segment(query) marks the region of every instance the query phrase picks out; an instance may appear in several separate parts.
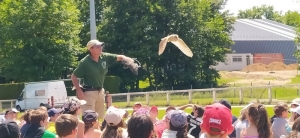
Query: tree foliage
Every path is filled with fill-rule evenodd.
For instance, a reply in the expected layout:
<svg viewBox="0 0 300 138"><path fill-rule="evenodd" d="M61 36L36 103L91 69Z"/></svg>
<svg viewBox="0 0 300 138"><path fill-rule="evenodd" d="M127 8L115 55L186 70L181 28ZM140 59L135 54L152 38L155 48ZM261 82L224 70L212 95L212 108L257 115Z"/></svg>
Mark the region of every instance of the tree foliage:
<svg viewBox="0 0 300 138"><path fill-rule="evenodd" d="M90 39L90 4L89 0L75 0L76 2L77 7L80 12L79 19L83 26L79 34L80 40L80 46L83 48L85 48L87 43ZM94 3L95 9L96 25L97 25L101 24L103 8L102 0L95 0L95 5ZM78 60L80 60L84 57L85 57L87 53L86 49L82 49L84 50L80 52L78 56Z"/></svg>
<svg viewBox="0 0 300 138"><path fill-rule="evenodd" d="M273 6L264 5L260 6L255 6L250 9L240 10L239 9L238 18L259 19L261 19L265 18L271 20L279 22L282 22L282 13L277 11L275 11Z"/></svg>
<svg viewBox="0 0 300 138"><path fill-rule="evenodd" d="M299 26L300 22L300 16L299 12L295 11L289 11L285 13L283 17L283 23L290 26L297 27Z"/></svg>
<svg viewBox="0 0 300 138"><path fill-rule="evenodd" d="M121 88L126 89L139 90L139 80L148 80L150 87L145 90L161 89L186 89L193 85L193 88L209 87L215 84L215 79L219 76L216 70L209 67L220 61L224 61L225 53L230 52L230 47L233 43L229 36L233 29L234 17L227 11L221 12L226 2L221 0L192 0L188 1L180 0L135 0L113 1L100 0L102 1L95 1L97 32L98 40L108 43L104 50L111 53L123 54L137 59L143 64L138 76L134 76L128 69L125 71L122 64L116 64L109 69L109 75L119 76L122 80ZM7 80L22 81L35 81L61 78L61 74L70 74L69 68L75 67L76 61L86 55L86 51L82 49L90 39L89 8L89 1L73 0L21 0L17 1L9 0L4 0L0 4L0 46L0 56L1 76L5 76ZM173 33L179 35L192 50L194 54L193 58L190 58L181 53L181 51L172 44L168 43L164 53L158 57L158 45L161 38Z"/></svg>
<svg viewBox="0 0 300 138"><path fill-rule="evenodd" d="M79 50L78 43L79 45L79 39L78 34L80 31L82 25L79 21L79 11L74 0L14 0L4 0L0 4L0 46L0 62L1 72L4 77L18 81L34 81L54 79L60 79L63 70L68 70L68 68L75 64L77 51Z"/></svg>
<svg viewBox="0 0 300 138"><path fill-rule="evenodd" d="M224 4L223 2L211 0L194 0L190 1L174 0L165 1L163 0L136 0L134 1L109 1L105 2L105 9L102 23L99 30L100 39L108 43L107 51L120 54L125 54L129 56L138 58L143 65L142 73L136 78L128 72L124 72L120 65L117 65L110 70L112 74L119 76L123 79L123 85L128 86L132 89L138 89L138 79L148 79L150 83L150 87L159 87L163 89L169 89L173 86L176 89L190 88L190 84L194 87L201 87L213 84L218 76L217 72L209 67L219 61L223 61L225 53L229 50L232 41L229 36L234 20L227 12L221 13L220 10ZM164 53L159 57L157 53L158 45L161 38L173 33L178 34L194 52L193 58L189 58L182 54L174 45L169 43Z"/></svg>

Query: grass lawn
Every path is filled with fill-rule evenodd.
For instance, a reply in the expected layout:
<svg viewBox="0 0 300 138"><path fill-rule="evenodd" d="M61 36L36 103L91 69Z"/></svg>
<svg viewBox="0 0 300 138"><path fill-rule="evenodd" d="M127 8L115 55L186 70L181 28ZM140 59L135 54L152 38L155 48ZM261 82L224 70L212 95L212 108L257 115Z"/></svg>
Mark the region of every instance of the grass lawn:
<svg viewBox="0 0 300 138"><path fill-rule="evenodd" d="M291 84L299 84L300 82L300 75L297 75L297 76L291 79Z"/></svg>
<svg viewBox="0 0 300 138"><path fill-rule="evenodd" d="M278 100L282 100L288 103L297 97L299 97L299 86L293 86L291 87L272 87L271 89L273 102L271 103L268 102L268 88L242 88L242 95L243 99L240 103L239 93L240 89L232 89L220 91L216 91L216 100L222 99L226 99L233 105L243 105L247 104L251 102L258 102L264 104L274 104L278 102ZM189 103L189 97L187 93L171 93L170 96L170 103L167 103L166 94L149 94L149 106L154 105L162 107L170 105L177 106L185 105ZM146 104L146 95L130 95L130 102L128 106L127 103L126 96L113 96L113 105L124 108L125 107L131 107L136 102L141 102L142 104ZM207 105L213 103L212 92L210 91L203 92L193 92L192 99L192 104Z"/></svg>
<svg viewBox="0 0 300 138"><path fill-rule="evenodd" d="M268 88L242 88L242 95L243 99L244 100L240 101L239 94L240 88L236 89L232 89L220 91L216 91L216 100L222 99L226 99L233 105L245 105L251 102L256 102L264 104L270 104L274 104L278 102L278 100L282 100L288 103L297 97L299 97L300 91L300 86L292 86L290 87L272 87L271 89L273 102L269 103L268 98ZM113 105L123 108L128 107L132 107L135 102L140 102L143 104L160 106L161 107L170 106L168 105L179 106L184 105L189 103L189 98L187 93L176 93L170 94L170 103L167 103L166 94L149 94L149 103L146 103L146 95L130 95L130 104L127 104L127 96L119 96L113 97ZM206 105L210 104L214 102L212 97L212 91L207 91L205 92L193 92L192 101L193 104ZM225 76L217 80L219 86L228 84L234 82L239 78L230 78ZM291 79L291 84L300 84L300 74ZM147 79L144 81L140 81L140 87L145 88L149 86L149 82ZM275 79L271 77L265 79L269 80ZM236 87L243 87L237 84Z"/></svg>

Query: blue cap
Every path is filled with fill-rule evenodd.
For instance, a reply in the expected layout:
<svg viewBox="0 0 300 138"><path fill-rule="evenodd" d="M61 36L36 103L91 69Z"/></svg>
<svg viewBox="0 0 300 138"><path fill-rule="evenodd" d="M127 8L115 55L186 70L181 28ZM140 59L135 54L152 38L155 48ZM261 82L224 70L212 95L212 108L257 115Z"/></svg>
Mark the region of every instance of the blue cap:
<svg viewBox="0 0 300 138"><path fill-rule="evenodd" d="M57 114L62 113L60 112L62 111L55 108L51 108L53 109L49 109L48 112L48 116L51 117L56 115L54 114Z"/></svg>

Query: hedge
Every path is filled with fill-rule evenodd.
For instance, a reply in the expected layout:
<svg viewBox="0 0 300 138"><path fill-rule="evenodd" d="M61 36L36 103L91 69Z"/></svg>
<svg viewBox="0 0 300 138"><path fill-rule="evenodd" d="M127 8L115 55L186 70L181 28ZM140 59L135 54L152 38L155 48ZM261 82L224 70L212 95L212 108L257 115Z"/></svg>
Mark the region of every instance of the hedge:
<svg viewBox="0 0 300 138"><path fill-rule="evenodd" d="M118 93L120 92L120 88L121 80L119 77L115 76L107 76L105 80L104 85L105 91L109 91L111 94L114 93Z"/></svg>
<svg viewBox="0 0 300 138"><path fill-rule="evenodd" d="M0 100L4 100L17 99L21 93L24 88L24 83L16 83L12 84L0 84ZM105 90L110 92L111 93L119 93L120 82L121 80L119 77L115 76L107 76L105 80L104 86ZM71 90L73 86L72 82L70 81L65 81L65 84L67 91L68 96L75 96L75 90L73 91Z"/></svg>
<svg viewBox="0 0 300 138"><path fill-rule="evenodd" d="M12 84L1 84L0 87L0 100L4 100L17 99L20 95L20 94L24 88L24 83L16 83Z"/></svg>

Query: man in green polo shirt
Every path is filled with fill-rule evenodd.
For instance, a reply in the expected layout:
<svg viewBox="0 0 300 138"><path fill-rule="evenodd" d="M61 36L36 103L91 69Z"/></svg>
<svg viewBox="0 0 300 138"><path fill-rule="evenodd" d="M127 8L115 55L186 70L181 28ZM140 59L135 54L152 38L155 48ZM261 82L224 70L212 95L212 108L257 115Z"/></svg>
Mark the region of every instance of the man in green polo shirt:
<svg viewBox="0 0 300 138"><path fill-rule="evenodd" d="M75 85L77 97L86 101L87 103L81 107L83 112L87 110L93 110L97 112L99 116L98 117L99 119L103 119L104 113L104 91L103 86L105 77L108 71L108 67L109 67L114 63L118 61L122 61L125 58L129 58L125 56L107 53L102 52L103 45L104 43L97 40L90 40L87 45L87 49L89 50L89 54L81 60L78 66L74 71L71 77L74 87ZM77 78L83 78L84 82L84 84L83 89L81 89Z"/></svg>

